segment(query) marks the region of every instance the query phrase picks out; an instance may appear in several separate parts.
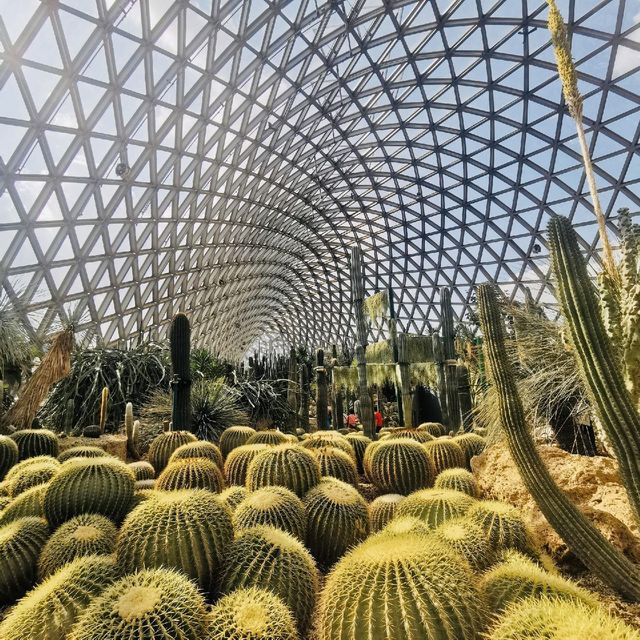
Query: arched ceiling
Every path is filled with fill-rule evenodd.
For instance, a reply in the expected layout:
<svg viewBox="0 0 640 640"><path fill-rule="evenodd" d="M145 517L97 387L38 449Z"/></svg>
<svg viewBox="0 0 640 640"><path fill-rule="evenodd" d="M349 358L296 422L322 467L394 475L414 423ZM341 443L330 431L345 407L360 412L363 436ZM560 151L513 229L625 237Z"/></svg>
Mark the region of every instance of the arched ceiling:
<svg viewBox="0 0 640 640"><path fill-rule="evenodd" d="M34 332L41 334L78 312L86 335L107 341L165 333L169 317L179 309L191 313L196 341L235 358L260 341L314 345L350 338L348 252L354 242L364 249L368 292L392 285L402 329L419 333L439 326L437 287L452 286L455 312L463 317L475 283L495 279L513 296L526 284L540 297L546 296L549 269L543 228L551 211L572 215L588 252L596 248L596 232L573 124L562 101L547 30L545 0L293 0L0 0L0 275L4 291ZM613 231L616 208L640 209L640 0L564 0L557 3L568 22L585 102L585 119L604 205Z"/></svg>

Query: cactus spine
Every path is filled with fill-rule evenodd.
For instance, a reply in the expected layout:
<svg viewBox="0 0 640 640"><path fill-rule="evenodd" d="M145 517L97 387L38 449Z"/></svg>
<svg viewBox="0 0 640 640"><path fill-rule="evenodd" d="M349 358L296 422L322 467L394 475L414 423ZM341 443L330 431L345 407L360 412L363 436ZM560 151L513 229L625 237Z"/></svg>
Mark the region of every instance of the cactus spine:
<svg viewBox="0 0 640 640"><path fill-rule="evenodd" d="M191 387L190 350L190 324L186 315L178 312L172 320L170 335L170 342L172 377L171 383L172 393L172 417L173 429L177 431L183 430L191 431Z"/></svg>
<svg viewBox="0 0 640 640"><path fill-rule="evenodd" d="M108 413L109 391L108 387L104 387L102 390L101 397L100 412L99 423L100 433L104 435Z"/></svg>
<svg viewBox="0 0 640 640"><path fill-rule="evenodd" d="M324 361L324 350L318 349L316 353L316 405L317 427L321 430L329 429L328 420L328 391L327 370Z"/></svg>
<svg viewBox="0 0 640 640"><path fill-rule="evenodd" d="M500 417L510 451L524 484L551 525L588 568L613 588L628 598L636 600L640 599L640 571L614 547L576 507L558 487L540 457L525 420L524 411L505 350L503 322L498 305L495 292L490 285L480 285L477 293L484 345L490 380L498 392ZM573 279L569 272L587 274L583 262L570 261L572 265L567 271L559 262L565 253L554 250L554 261L567 277ZM588 297L594 302L592 290L588 288L575 297L574 305L583 305ZM574 318L569 322L572 332L578 333L578 324ZM570 229L569 225L555 224L557 231ZM594 349L606 350L606 342L602 345L594 344ZM564 306L564 296L560 285L560 296ZM596 306L593 315L598 315Z"/></svg>

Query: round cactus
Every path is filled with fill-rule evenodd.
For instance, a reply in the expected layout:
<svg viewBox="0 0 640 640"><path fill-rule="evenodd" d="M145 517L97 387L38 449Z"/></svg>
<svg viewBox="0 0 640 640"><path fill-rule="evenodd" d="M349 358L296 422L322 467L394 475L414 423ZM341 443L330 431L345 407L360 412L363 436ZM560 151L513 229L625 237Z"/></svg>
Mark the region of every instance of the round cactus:
<svg viewBox="0 0 640 640"><path fill-rule="evenodd" d="M249 490L253 491L266 486L285 486L301 498L313 487L319 483L321 477L319 464L313 454L297 445L286 444L273 447L260 453L253 459L248 467L246 485Z"/></svg>
<svg viewBox="0 0 640 640"><path fill-rule="evenodd" d="M29 592L10 612L0 626L0 636L5 640L64 640L75 622L93 599L118 578L118 569L112 556L89 556L76 559Z"/></svg>
<svg viewBox="0 0 640 640"><path fill-rule="evenodd" d="M11 468L6 475L3 483L7 490L7 495L9 493L10 486L13 479L24 472L28 468L34 465L38 465L43 463L47 463L60 466L56 458L47 455L43 455L23 460Z"/></svg>
<svg viewBox="0 0 640 640"><path fill-rule="evenodd" d="M373 453L377 447L381 444L382 440L378 440L376 441L372 441L366 448L363 456L362 463L364 474L367 478L370 478L371 472L371 468L370 464Z"/></svg>
<svg viewBox="0 0 640 640"><path fill-rule="evenodd" d="M62 525L52 534L42 551L39 560L38 570L40 579L45 578L78 557L94 555L108 555L114 552L117 533L117 528L108 518L97 514L82 514L73 518Z"/></svg>
<svg viewBox="0 0 640 640"><path fill-rule="evenodd" d="M40 485L47 483L57 473L61 466L58 462L45 461L35 464L29 465L13 476L9 482L9 492L11 497L14 498L28 489Z"/></svg>
<svg viewBox="0 0 640 640"><path fill-rule="evenodd" d="M152 480L156 477L154 468L149 462L143 461L128 463L128 467L134 472L136 482L137 481Z"/></svg>
<svg viewBox="0 0 640 640"><path fill-rule="evenodd" d="M8 497L9 495L9 483L5 480L1 481L0 482L0 496L4 496Z"/></svg>
<svg viewBox="0 0 640 640"><path fill-rule="evenodd" d="M295 621L289 608L280 598L267 590L254 588L239 589L220 599L212 609L209 618L209 632L206 640L299 640Z"/></svg>
<svg viewBox="0 0 640 640"><path fill-rule="evenodd" d="M230 511L233 514L238 505L248 496L250 495L246 488L243 486L232 485L223 491L219 496L222 501Z"/></svg>
<svg viewBox="0 0 640 640"><path fill-rule="evenodd" d="M0 480L3 480L9 469L18 463L19 457L19 450L15 441L11 438L4 435L0 435Z"/></svg>
<svg viewBox="0 0 640 640"><path fill-rule="evenodd" d="M486 447L486 439L475 433L465 433L454 437L453 441L461 447L464 453L466 462L466 467L470 469L470 464L471 458L482 453Z"/></svg>
<svg viewBox="0 0 640 640"><path fill-rule="evenodd" d="M236 530L262 525L269 525L287 532L304 542L306 531L306 519L305 506L299 497L288 489L278 486L263 488L251 493L236 507L233 517L233 523Z"/></svg>
<svg viewBox="0 0 640 640"><path fill-rule="evenodd" d="M149 479L147 480L137 480L134 485L134 491L137 493L143 491L152 490L156 488L156 479Z"/></svg>
<svg viewBox="0 0 640 640"><path fill-rule="evenodd" d="M595 608L584 603L545 597L541 598L528 598L511 606L487 635L487 640L576 640L640 640L640 632L630 627L620 620L608 614L601 608Z"/></svg>
<svg viewBox="0 0 640 640"><path fill-rule="evenodd" d="M233 449L234 449L245 444L250 437L256 434L255 429L247 426L231 426L223 431L219 441L221 453L225 459Z"/></svg>
<svg viewBox="0 0 640 640"><path fill-rule="evenodd" d="M464 516L475 503L474 499L467 495L457 491L430 489L425 489L414 493L406 497L398 506L395 516L412 516L420 518L434 528L448 520Z"/></svg>
<svg viewBox="0 0 640 640"><path fill-rule="evenodd" d="M266 430L257 432L247 439L246 444L250 445L252 444L281 445L289 442L287 435L277 430Z"/></svg>
<svg viewBox="0 0 640 640"><path fill-rule="evenodd" d="M31 488L25 491L12 500L0 513L0 526L3 526L20 518L27 517L33 517L44 518L44 509L43 502L47 484L42 484Z"/></svg>
<svg viewBox="0 0 640 640"><path fill-rule="evenodd" d="M233 529L230 513L214 493L204 490L159 492L141 503L129 514L121 528L117 546L117 555L120 566L128 573L139 569L165 566L179 569L195 580L202 589L212 595L216 593L220 567L233 537Z"/></svg>
<svg viewBox="0 0 640 640"><path fill-rule="evenodd" d="M462 468L466 466L466 459L463 451L459 445L455 443L453 439L448 437L444 438L437 438L423 445L435 469L436 476L446 469L455 468Z"/></svg>
<svg viewBox="0 0 640 640"><path fill-rule="evenodd" d="M362 434L352 433L345 436L345 438L353 448L355 455L358 471L360 474L364 474L363 460L365 451L368 445L372 442L370 438Z"/></svg>
<svg viewBox="0 0 640 640"><path fill-rule="evenodd" d="M239 588L253 587L264 588L278 596L288 605L296 619L301 634L305 633L309 625L314 607L319 581L318 572L313 558L301 542L289 534L273 527L261 526L241 531L232 544L225 561L225 569L222 580L222 592L228 594Z"/></svg>
<svg viewBox="0 0 640 640"><path fill-rule="evenodd" d="M38 456L49 455L47 456L57 457L59 452L59 448L57 436L51 431L43 429L27 429L17 431L10 436L14 441L18 448L20 460Z"/></svg>
<svg viewBox="0 0 640 640"><path fill-rule="evenodd" d="M78 446L76 447L72 447L63 451L59 454L57 459L61 463L75 457L95 458L102 457L108 457L108 454L102 448L95 446Z"/></svg>
<svg viewBox="0 0 640 640"><path fill-rule="evenodd" d="M258 454L270 448L269 445L259 444L254 445L242 445L232 450L228 455L225 461L224 470L224 474L228 484L233 485L244 486L246 482L247 471L250 463Z"/></svg>
<svg viewBox="0 0 640 640"><path fill-rule="evenodd" d="M224 462L221 451L218 446L211 442L200 440L195 441L181 446L173 452L169 460L169 464L178 460L193 458L202 458L207 459L213 462L222 470Z"/></svg>
<svg viewBox="0 0 640 640"><path fill-rule="evenodd" d="M184 431L171 431L164 432L157 436L151 443L147 456L156 473L159 474L167 465L171 456L180 446L197 441L197 439L192 433Z"/></svg>
<svg viewBox="0 0 640 640"><path fill-rule="evenodd" d="M187 577L175 570L159 568L128 575L109 586L98 598L94 599L72 629L67 640L95 640L99 638L113 640L199 640L205 638L208 624L205 601L195 586Z"/></svg>
<svg viewBox="0 0 640 640"><path fill-rule="evenodd" d="M570 581L559 576L549 573L524 557L512 557L504 562L496 565L483 575L479 586L485 596L490 609L493 613L501 613L512 603L531 597L547 596L577 602L582 602L593 607L597 606L598 602L594 595Z"/></svg>
<svg viewBox="0 0 640 640"><path fill-rule="evenodd" d="M482 528L465 518L459 518L446 521L435 529L433 536L442 543L458 553L467 560L473 569L481 572L491 565L495 557L494 551Z"/></svg>
<svg viewBox="0 0 640 640"><path fill-rule="evenodd" d="M12 498L8 496L0 496L0 514L4 508L9 505L12 500Z"/></svg>
<svg viewBox="0 0 640 640"><path fill-rule="evenodd" d="M49 536L49 529L47 523L43 518L25 517L16 520L0 528L0 604L10 603L22 597L34 583L36 578L38 557Z"/></svg>
<svg viewBox="0 0 640 640"><path fill-rule="evenodd" d="M442 471L436 478L434 488L439 489L459 491L477 499L480 495L480 490L477 482L473 474L465 469L459 468L452 468Z"/></svg>
<svg viewBox="0 0 640 640"><path fill-rule="evenodd" d="M209 459L203 458L188 458L177 460L169 464L158 477L155 484L156 489L164 491L176 491L188 489L205 489L217 493L221 492L225 485L222 473L217 465Z"/></svg>
<svg viewBox="0 0 640 640"><path fill-rule="evenodd" d="M356 464L353 457L344 451L332 446L328 446L317 448L312 450L320 465L321 475L333 477L352 485L358 485L358 473Z"/></svg>
<svg viewBox="0 0 640 640"><path fill-rule="evenodd" d="M408 534L416 534L426 536L431 533L431 528L429 524L419 518L412 516L396 516L379 532L379 536L391 537L404 536Z"/></svg>
<svg viewBox="0 0 640 640"><path fill-rule="evenodd" d="M518 510L507 504L495 501L481 501L474 504L468 511L468 516L471 521L481 526L492 545L494 549L513 548L526 553L530 551L531 539L525 522Z"/></svg>
<svg viewBox="0 0 640 640"><path fill-rule="evenodd" d="M369 505L370 527L372 532L380 531L394 516L399 502L405 497L399 494L385 494L374 499Z"/></svg>
<svg viewBox="0 0 640 640"><path fill-rule="evenodd" d="M332 478L325 478L305 495L304 502L307 513L307 546L321 566L328 567L338 560L348 549L363 540L369 534L369 516L367 503L357 490L348 484Z"/></svg>
<svg viewBox="0 0 640 640"><path fill-rule="evenodd" d="M424 446L410 439L391 439L378 442L369 446L372 450L370 458L365 466L368 477L377 488L386 493L397 493L405 495L426 487L432 486L435 476L433 466L426 452Z"/></svg>
<svg viewBox="0 0 640 640"><path fill-rule="evenodd" d="M385 435L385 438L408 438L416 441L420 443L425 443L434 439L434 436L427 432L428 431L413 429L397 429Z"/></svg>
<svg viewBox="0 0 640 640"><path fill-rule="evenodd" d="M324 431L311 434L299 444L306 449L317 449L329 447L337 448L347 453L355 462L357 458L352 443L343 436L335 432L329 432Z"/></svg>
<svg viewBox="0 0 640 640"><path fill-rule="evenodd" d="M447 428L443 424L436 422L426 422L420 424L415 430L422 431L428 433L434 437L441 437L447 435Z"/></svg>
<svg viewBox="0 0 640 640"><path fill-rule="evenodd" d="M133 497L135 477L133 473L124 462L112 457L103 458L73 458L64 463L56 475L48 484L44 497L44 509L47 519L52 526L56 527L73 517L85 513L99 513L119 523L128 511Z"/></svg>
<svg viewBox="0 0 640 640"><path fill-rule="evenodd" d="M328 577L321 595L317 619L317 640L378 640L384 638L396 640L411 640L419 638L445 640L474 640L479 637L483 626L482 601L467 564L454 553L437 543L425 545L424 536L407 534L393 538L392 544L386 536L376 535L351 551L336 565Z"/></svg>

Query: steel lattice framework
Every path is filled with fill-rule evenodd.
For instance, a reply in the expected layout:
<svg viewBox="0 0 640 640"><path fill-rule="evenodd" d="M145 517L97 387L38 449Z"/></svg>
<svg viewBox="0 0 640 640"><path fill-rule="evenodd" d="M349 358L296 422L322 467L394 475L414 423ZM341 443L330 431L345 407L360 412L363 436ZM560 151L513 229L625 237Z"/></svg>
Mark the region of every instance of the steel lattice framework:
<svg viewBox="0 0 640 640"><path fill-rule="evenodd" d="M350 336L348 248L358 242L365 253L368 292L392 285L402 330L420 333L438 327L438 286L452 286L455 311L463 317L475 283L495 279L513 297L528 285L539 299L549 293L549 278L544 226L551 211L572 215L588 253L596 255L596 231L573 124L564 105L547 32L545 0L144 0L0 0L0 274L3 290L35 334L42 334L79 311L87 337L107 341L162 334L175 310L191 313L196 341L236 358L262 338L281 345L338 342ZM615 233L615 210L623 205L640 210L640 0L558 1L568 23L585 103L585 121L611 232Z"/></svg>

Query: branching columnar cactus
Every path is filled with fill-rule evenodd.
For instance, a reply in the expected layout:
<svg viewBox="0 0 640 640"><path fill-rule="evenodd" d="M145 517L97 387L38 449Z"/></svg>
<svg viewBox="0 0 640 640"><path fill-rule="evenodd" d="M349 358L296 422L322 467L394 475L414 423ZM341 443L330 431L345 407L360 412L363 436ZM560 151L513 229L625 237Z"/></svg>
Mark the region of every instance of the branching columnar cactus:
<svg viewBox="0 0 640 640"><path fill-rule="evenodd" d="M260 453L269 449L270 445L260 444L253 445L242 445L232 450L226 458L224 468L224 474L228 484L242 486L246 484L247 471L250 464L255 457Z"/></svg>
<svg viewBox="0 0 640 640"><path fill-rule="evenodd" d="M374 499L369 506L370 526L371 532L377 532L383 529L389 521L393 519L398 505L404 496L397 494L385 494Z"/></svg>
<svg viewBox="0 0 640 640"><path fill-rule="evenodd" d="M238 504L234 512L233 519L234 529L238 530L263 525L271 526L287 532L304 542L305 538L307 517L305 511L305 506L300 498L284 487L274 486L263 488L253 492Z"/></svg>
<svg viewBox="0 0 640 640"><path fill-rule="evenodd" d="M136 481L152 480L155 479L155 471L153 467L149 462L143 461L138 461L127 464L128 466L134 473Z"/></svg>
<svg viewBox="0 0 640 640"><path fill-rule="evenodd" d="M8 604L22 597L34 583L36 578L38 557L49 536L49 527L43 518L25 517L16 520L0 528L0 604Z"/></svg>
<svg viewBox="0 0 640 640"><path fill-rule="evenodd" d="M209 617L209 626L207 640L299 640L295 621L289 607L277 596L265 589L253 588L241 588L220 599L211 610Z"/></svg>
<svg viewBox="0 0 640 640"><path fill-rule="evenodd" d="M61 463L65 462L70 459L76 457L93 458L109 456L102 448L95 446L78 446L76 447L72 447L63 451L59 454L57 459Z"/></svg>
<svg viewBox="0 0 640 640"><path fill-rule="evenodd" d="M246 444L250 445L255 444L280 445L289 442L287 435L277 430L266 430L257 432L246 441Z"/></svg>
<svg viewBox="0 0 640 640"><path fill-rule="evenodd" d="M180 572L165 568L159 568L128 575L114 583L103 592L101 596L93 600L73 628L67 640L94 640L101 638L112 640L199 640L205 639L208 624L205 601L193 583Z"/></svg>
<svg viewBox="0 0 640 640"><path fill-rule="evenodd" d="M317 636L319 640L378 640L386 637L395 640L412 640L418 638L437 638L441 640L474 640L478 638L483 626L482 599L467 565L457 555L436 542L426 545L424 536L412 534L394 537L392 545L386 536L374 536L353 550L338 563L328 577L321 595L317 621Z"/></svg>
<svg viewBox="0 0 640 640"><path fill-rule="evenodd" d="M237 507L246 497L250 495L246 488L243 486L232 485L223 491L219 496L219 497L232 514L234 513Z"/></svg>
<svg viewBox="0 0 640 640"><path fill-rule="evenodd" d="M509 608L487 635L487 640L570 640L576 638L594 640L640 640L640 632L628 626L618 618L613 617L601 608L595 608L586 604L548 597L525 599Z"/></svg>
<svg viewBox="0 0 640 640"><path fill-rule="evenodd" d="M449 520L463 516L475 505L475 500L469 496L460 492L434 489L426 489L412 493L397 506L396 517L403 516L411 516L420 518L434 528Z"/></svg>
<svg viewBox="0 0 640 640"><path fill-rule="evenodd" d="M186 431L168 431L161 434L154 439L150 445L147 457L158 475L166 466L172 454L181 446L188 443L196 442L197 438L192 434Z"/></svg>
<svg viewBox="0 0 640 640"><path fill-rule="evenodd" d="M281 598L294 614L300 633L304 634L309 626L314 607L319 584L318 572L313 558L303 544L290 534L272 527L262 526L240 531L230 548L225 560L225 569L222 580L222 592L228 594L239 588L256 587L266 589Z"/></svg>
<svg viewBox="0 0 640 640"><path fill-rule="evenodd" d="M483 575L479 587L485 595L490 610L495 614L502 613L510 604L531 597L548 596L573 602L581 602L596 608L599 602L594 595L570 581L560 576L551 574L538 566L533 562L521 557L516 557L496 565Z"/></svg>
<svg viewBox="0 0 640 640"><path fill-rule="evenodd" d="M640 600L640 571L609 542L556 485L539 454L525 419L524 411L505 349L503 323L495 292L490 285L480 285L477 293L489 379L497 390L499 415L511 455L518 469L523 482L550 524L587 567L616 590L631 599ZM627 439L628 446L623 453L627 460L626 468L630 472L630 464L640 464L640 449L631 445ZM565 270L563 257L561 270L570 281L576 280L568 272L587 274L583 263L570 258L571 268ZM592 290L585 286L580 293L573 296L575 304L582 305L587 297L594 303ZM570 257L559 249L560 244L553 239L554 262L560 267L561 256ZM570 226L559 223L554 227L560 237L571 230ZM594 364L594 369L589 372L595 382L601 368ZM617 435L636 424L637 414L635 420L621 427ZM615 390L604 386L601 392L609 397ZM574 318L569 324L576 333L579 324ZM607 347L593 345L593 349L600 351L602 358L606 358L602 350ZM617 422L621 416L612 414L606 418ZM565 293L559 293L563 306L566 301ZM634 493L633 485L627 486L630 496ZM639 456L633 463L629 456ZM635 438L640 437L640 426L638 428ZM616 402L610 409L618 411ZM598 316L596 307L592 315ZM621 470L624 464L618 459ZM580 337L575 344L582 344ZM622 383L618 371L618 382ZM640 473L635 478L640 481ZM590 322L592 327L598 323ZM588 347L589 340L583 346Z"/></svg>
<svg viewBox="0 0 640 640"><path fill-rule="evenodd" d="M270 448L258 454L250 463L247 472L246 485L249 490L254 491L262 487L275 485L287 487L301 498L312 488L320 482L321 476L319 464L314 455L310 452L297 445L288 444Z"/></svg>
<svg viewBox="0 0 640 640"><path fill-rule="evenodd" d="M361 434L352 433L345 436L345 438L353 448L355 454L358 471L360 474L364 474L363 461L365 451L368 445L372 442L371 439Z"/></svg>
<svg viewBox="0 0 640 640"><path fill-rule="evenodd" d="M452 438L445 437L438 438L426 443L424 447L435 468L436 475L447 469L464 467L466 463L466 459L462 449Z"/></svg>
<svg viewBox="0 0 640 640"><path fill-rule="evenodd" d="M9 494L13 499L23 492L35 486L47 483L57 473L61 466L57 460L45 461L29 465L25 467L18 473L13 475L8 482Z"/></svg>
<svg viewBox="0 0 640 640"><path fill-rule="evenodd" d="M109 387L104 387L102 390L101 397L100 412L99 421L100 433L104 434L108 415L109 391Z"/></svg>
<svg viewBox="0 0 640 640"><path fill-rule="evenodd" d="M128 457L135 460L139 458L138 444L139 432L139 422L134 420L133 409L133 403L127 402L125 409L125 431L127 439L127 453Z"/></svg>
<svg viewBox="0 0 640 640"><path fill-rule="evenodd" d="M437 527L433 533L435 539L458 553L466 559L475 571L482 572L493 563L495 556L494 550L483 529L465 518L449 520Z"/></svg>
<svg viewBox="0 0 640 640"><path fill-rule="evenodd" d="M424 431L435 437L439 437L447 435L447 428L443 424L436 422L426 422L420 424L416 429L419 431Z"/></svg>
<svg viewBox="0 0 640 640"><path fill-rule="evenodd" d="M3 526L20 518L31 517L44 518L44 509L43 502L47 484L41 484L26 490L13 500L4 508L0 514L0 526Z"/></svg>
<svg viewBox="0 0 640 640"><path fill-rule="evenodd" d="M204 490L177 492L159 492L141 503L129 514L121 528L117 546L118 563L127 573L146 568L165 566L179 569L195 580L202 589L212 595L217 593L219 573L233 536L233 529L230 513L215 494Z"/></svg>
<svg viewBox="0 0 640 640"><path fill-rule="evenodd" d="M453 438L453 441L461 447L465 455L466 462L466 466L469 470L471 458L482 453L486 447L486 440L480 435L473 433L466 433L458 435Z"/></svg>
<svg viewBox="0 0 640 640"><path fill-rule="evenodd" d="M354 486L358 484L358 473L355 461L349 454L335 447L330 446L321 448L311 449L320 464L321 476L330 476Z"/></svg>
<svg viewBox="0 0 640 640"><path fill-rule="evenodd" d="M193 458L200 458L207 459L215 463L222 470L224 462L220 448L213 443L203 440L199 440L181 446L172 454L169 460L169 464L178 460Z"/></svg>
<svg viewBox="0 0 640 640"><path fill-rule="evenodd" d="M255 429L247 426L231 426L224 430L221 435L219 443L222 454L225 459L233 449L246 444L247 440L256 433Z"/></svg>
<svg viewBox="0 0 640 640"><path fill-rule="evenodd" d="M174 316L171 324L170 335L171 366L172 376L171 382L172 396L172 422L174 431L191 430L191 391L190 342L191 329L189 320L185 314L179 313Z"/></svg>
<svg viewBox="0 0 640 640"><path fill-rule="evenodd" d="M45 578L79 557L94 555L110 555L114 552L117 533L117 528L108 518L97 514L82 514L73 518L62 525L52 534L42 551L39 560L38 571L40 579Z"/></svg>
<svg viewBox="0 0 640 640"><path fill-rule="evenodd" d="M317 426L319 430L328 429L328 386L327 371L324 360L324 352L321 348L316 351L316 406Z"/></svg>
<svg viewBox="0 0 640 640"><path fill-rule="evenodd" d="M329 567L334 563L350 548L366 538L369 532L369 515L366 501L354 487L333 478L325 478L305 495L304 502L307 514L307 546L321 566Z"/></svg>
<svg viewBox="0 0 640 640"><path fill-rule="evenodd" d="M19 450L15 441L11 438L4 435L0 435L0 480L3 480L6 474L14 465L18 463L19 457Z"/></svg>
<svg viewBox="0 0 640 640"><path fill-rule="evenodd" d="M620 364L601 320L594 288L588 274L586 264L578 245L577 237L568 219L556 216L549 222L549 240L554 274L557 282L556 291L583 379L591 397L593 407L614 451L636 521L640 522L640 416L626 387ZM495 331L496 341L500 341L502 334ZM490 303L485 295L485 310ZM485 317L489 324L489 310Z"/></svg>
<svg viewBox="0 0 640 640"><path fill-rule="evenodd" d="M95 513L104 515L117 523L121 521L128 511L133 497L135 476L125 463L115 458L106 457L104 458L74 458L64 463L56 475L48 484L44 497L44 509L47 519L52 526L56 527L75 516L85 513Z"/></svg>
<svg viewBox="0 0 640 640"><path fill-rule="evenodd" d="M16 442L19 452L19 458L22 460L37 456L49 455L55 458L59 452L58 440L56 435L51 431L43 429L27 429L18 431L9 436Z"/></svg>
<svg viewBox="0 0 640 640"><path fill-rule="evenodd" d="M162 491L176 491L192 489L204 489L219 494L225 487L224 479L218 466L210 460L205 458L187 458L177 460L169 464L158 477L155 484L155 488Z"/></svg>
<svg viewBox="0 0 640 640"><path fill-rule="evenodd" d="M365 463L365 470L371 482L379 489L387 493L398 493L405 495L426 487L432 486L435 478L435 473L433 464L430 460L423 445L410 439L403 438L379 441L369 446L372 450L368 469Z"/></svg>
<svg viewBox="0 0 640 640"><path fill-rule="evenodd" d="M434 488L438 489L453 490L462 492L474 498L480 498L480 490L477 482L473 474L465 469L459 468L452 468L442 471L436 478Z"/></svg>
<svg viewBox="0 0 640 640"><path fill-rule="evenodd" d="M0 626L0 636L5 640L65 640L73 625L89 604L119 577L119 571L112 556L89 556L76 559L29 592L11 611Z"/></svg>

